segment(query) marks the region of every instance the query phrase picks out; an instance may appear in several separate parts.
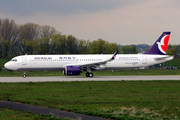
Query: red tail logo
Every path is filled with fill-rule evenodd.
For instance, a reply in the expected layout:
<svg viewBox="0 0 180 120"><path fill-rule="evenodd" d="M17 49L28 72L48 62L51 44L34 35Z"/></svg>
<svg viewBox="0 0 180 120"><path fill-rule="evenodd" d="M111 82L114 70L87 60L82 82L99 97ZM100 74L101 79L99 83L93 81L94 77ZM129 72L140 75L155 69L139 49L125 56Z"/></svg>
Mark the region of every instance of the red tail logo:
<svg viewBox="0 0 180 120"><path fill-rule="evenodd" d="M166 52L169 40L170 35L165 35L161 38L160 42L157 42L159 50L163 53L166 54Z"/></svg>

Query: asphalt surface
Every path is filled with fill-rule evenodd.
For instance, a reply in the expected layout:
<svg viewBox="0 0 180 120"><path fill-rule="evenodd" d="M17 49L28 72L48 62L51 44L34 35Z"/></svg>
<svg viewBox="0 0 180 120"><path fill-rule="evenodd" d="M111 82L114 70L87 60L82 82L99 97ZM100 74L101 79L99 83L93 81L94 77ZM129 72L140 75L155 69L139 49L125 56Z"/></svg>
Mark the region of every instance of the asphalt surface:
<svg viewBox="0 0 180 120"><path fill-rule="evenodd" d="M62 76L46 77L29 77L27 76L26 78L20 77L0 77L0 82L50 82L57 81L61 82L66 81L70 82L71 81L113 81L130 80L141 80L145 81L150 80L180 80L180 75L154 75L152 76L95 76L91 78L83 76Z"/></svg>

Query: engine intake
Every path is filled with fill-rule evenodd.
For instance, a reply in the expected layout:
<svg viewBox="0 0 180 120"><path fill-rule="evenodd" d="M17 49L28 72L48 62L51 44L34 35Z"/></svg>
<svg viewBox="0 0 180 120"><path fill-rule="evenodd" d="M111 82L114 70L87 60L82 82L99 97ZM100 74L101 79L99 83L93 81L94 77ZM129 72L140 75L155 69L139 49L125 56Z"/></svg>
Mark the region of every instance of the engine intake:
<svg viewBox="0 0 180 120"><path fill-rule="evenodd" d="M81 70L80 67L76 66L66 66L64 72L63 70L64 75L80 75Z"/></svg>

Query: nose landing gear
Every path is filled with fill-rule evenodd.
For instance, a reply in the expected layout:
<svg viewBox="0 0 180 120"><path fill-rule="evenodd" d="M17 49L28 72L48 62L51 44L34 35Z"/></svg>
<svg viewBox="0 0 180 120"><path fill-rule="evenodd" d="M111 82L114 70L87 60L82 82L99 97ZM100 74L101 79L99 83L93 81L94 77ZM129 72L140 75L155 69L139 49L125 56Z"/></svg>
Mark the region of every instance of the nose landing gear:
<svg viewBox="0 0 180 120"><path fill-rule="evenodd" d="M23 78L26 78L26 70L23 75Z"/></svg>

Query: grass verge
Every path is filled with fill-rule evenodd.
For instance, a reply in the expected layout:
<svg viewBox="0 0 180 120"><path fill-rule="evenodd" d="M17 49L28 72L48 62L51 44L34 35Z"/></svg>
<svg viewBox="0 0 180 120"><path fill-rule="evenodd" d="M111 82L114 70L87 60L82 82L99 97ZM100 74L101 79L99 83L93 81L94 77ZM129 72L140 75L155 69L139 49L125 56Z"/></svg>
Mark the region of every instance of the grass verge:
<svg viewBox="0 0 180 120"><path fill-rule="evenodd" d="M20 111L13 110L5 108L0 108L0 120L70 120L66 118L58 118L51 115L46 115L42 114L42 115L32 113L29 111L28 113Z"/></svg>
<svg viewBox="0 0 180 120"><path fill-rule="evenodd" d="M180 69L176 70L170 70L166 69L168 70L154 69L151 69L147 70L121 70L113 71L109 70L105 71L93 71L94 76L115 76L132 75L180 75ZM26 72L27 76L64 76L62 71L33 71L35 72L31 71L33 72ZM23 72L21 71L1 71L0 73L0 77L18 77L23 75ZM82 72L80 76L85 76L86 72Z"/></svg>

